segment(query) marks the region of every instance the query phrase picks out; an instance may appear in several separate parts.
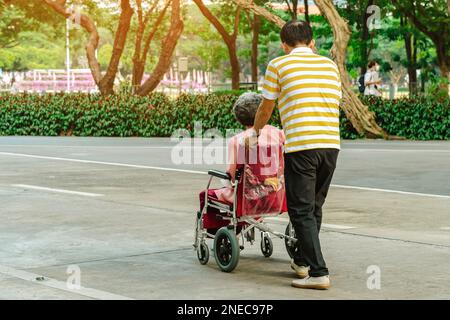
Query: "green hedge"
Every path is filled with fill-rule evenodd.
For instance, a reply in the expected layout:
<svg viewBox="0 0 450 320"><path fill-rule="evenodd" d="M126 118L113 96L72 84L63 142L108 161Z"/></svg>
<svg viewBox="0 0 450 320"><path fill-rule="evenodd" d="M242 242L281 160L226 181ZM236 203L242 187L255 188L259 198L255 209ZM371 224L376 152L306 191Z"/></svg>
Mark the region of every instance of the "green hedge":
<svg viewBox="0 0 450 320"><path fill-rule="evenodd" d="M116 136L165 137L170 136L177 129L183 128L193 132L194 122L201 121L203 129L218 128L224 135L226 129L236 129L241 127L234 118L231 108L239 95L232 93L224 93L204 95L183 94L174 101L162 94L156 93L147 97L127 96L118 95L106 97L95 95L73 94L60 94L38 95L30 94L0 95L0 135L41 135L52 136L63 135L86 136ZM277 118L275 114L272 123L277 124Z"/></svg>
<svg viewBox="0 0 450 320"><path fill-rule="evenodd" d="M423 97L407 98L392 100L385 100L373 97L362 99L370 109L375 112L377 123L390 134L400 136L414 140L450 140L450 99L443 100Z"/></svg>
<svg viewBox="0 0 450 320"><path fill-rule="evenodd" d="M236 92L222 92L204 95L184 94L174 100L160 93L155 93L147 97L142 97L119 95L104 97L97 95L73 94L54 94L40 95L34 94L0 95L0 135L28 135L51 136L65 135L84 136L113 136L168 137L177 129L183 128L193 132L194 121L201 121L204 130L217 127L224 135L226 129L242 128L234 118L231 109L238 96ZM429 140L434 139L450 139L450 101L439 102L428 99L405 99L390 101L371 98L364 101L376 114L378 123L390 134L402 136L411 139ZM341 138L351 139L359 137L341 111ZM274 113L270 123L279 126L278 114Z"/></svg>

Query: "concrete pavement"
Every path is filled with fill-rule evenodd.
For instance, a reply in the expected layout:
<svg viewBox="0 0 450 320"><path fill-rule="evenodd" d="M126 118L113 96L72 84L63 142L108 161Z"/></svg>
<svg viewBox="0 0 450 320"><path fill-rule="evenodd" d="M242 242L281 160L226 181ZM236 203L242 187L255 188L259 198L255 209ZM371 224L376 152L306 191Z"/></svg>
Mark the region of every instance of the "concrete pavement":
<svg viewBox="0 0 450 320"><path fill-rule="evenodd" d="M212 167L224 169L220 164L175 165L170 160L173 144L168 139L62 138L28 137L0 137L0 273L0 299L102 299L114 294L119 297L141 299L223 299L228 298L323 299L392 299L450 299L450 268L450 142L426 142L344 141L338 166L324 211L324 229L321 235L323 249L331 273L333 288L327 292L306 291L289 287L294 277L288 265L289 260L281 241L274 238L274 255L268 259L262 257L258 243L241 251L241 260L236 270L230 274L220 273L212 256L207 266L200 266L192 249L194 214L198 206L198 192L205 186L207 177L202 173ZM68 278L67 268L74 265L81 269L81 286L95 290L88 292L63 288ZM381 271L381 289L370 290L366 284L374 265ZM287 222L286 215L269 221L272 227L282 232ZM44 275L44 281L35 281L33 275Z"/></svg>

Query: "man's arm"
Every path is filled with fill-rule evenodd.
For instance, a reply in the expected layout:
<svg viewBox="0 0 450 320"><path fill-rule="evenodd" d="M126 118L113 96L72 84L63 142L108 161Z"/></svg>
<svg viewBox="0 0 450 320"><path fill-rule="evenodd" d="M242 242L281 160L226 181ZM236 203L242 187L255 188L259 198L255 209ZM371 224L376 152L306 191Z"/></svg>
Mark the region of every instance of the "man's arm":
<svg viewBox="0 0 450 320"><path fill-rule="evenodd" d="M366 83L366 85L381 84L381 80L376 80L378 81L370 81Z"/></svg>
<svg viewBox="0 0 450 320"><path fill-rule="evenodd" d="M274 109L275 104L275 100L271 100L264 98L263 99L259 107L255 117L254 125L253 127L257 134L258 136L260 131L266 124L267 124L270 119Z"/></svg>
<svg viewBox="0 0 450 320"><path fill-rule="evenodd" d="M280 94L279 77L277 68L273 65L273 60L269 62L269 63L265 73L264 82L262 89L262 93L263 99L257 111L254 122L253 128L257 136L259 135L260 131L267 123L270 119L275 105L275 101L279 96Z"/></svg>

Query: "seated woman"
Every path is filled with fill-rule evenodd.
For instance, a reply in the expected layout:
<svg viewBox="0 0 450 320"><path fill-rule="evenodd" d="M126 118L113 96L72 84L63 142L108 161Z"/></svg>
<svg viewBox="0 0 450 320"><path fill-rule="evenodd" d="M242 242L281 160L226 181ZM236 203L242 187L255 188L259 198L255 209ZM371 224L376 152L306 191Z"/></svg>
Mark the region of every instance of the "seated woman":
<svg viewBox="0 0 450 320"><path fill-rule="evenodd" d="M228 160L227 171L231 177L231 181L234 182L236 170L239 164L243 164L242 150L245 150L241 147L245 144L245 138L252 136L253 129L252 129L258 108L262 100L262 96L258 94L249 92L241 95L236 102L233 108L233 112L237 121L243 125L246 129L246 130L234 136L229 140L228 147ZM282 146L285 140L285 137L283 131L271 125L267 125L261 129L258 139L258 146L264 146L273 145L278 146ZM223 188L213 190L214 193L218 200L228 203L233 203L233 187L229 181L225 181L228 185ZM275 189L277 184L273 180L267 179L264 184L273 186Z"/></svg>

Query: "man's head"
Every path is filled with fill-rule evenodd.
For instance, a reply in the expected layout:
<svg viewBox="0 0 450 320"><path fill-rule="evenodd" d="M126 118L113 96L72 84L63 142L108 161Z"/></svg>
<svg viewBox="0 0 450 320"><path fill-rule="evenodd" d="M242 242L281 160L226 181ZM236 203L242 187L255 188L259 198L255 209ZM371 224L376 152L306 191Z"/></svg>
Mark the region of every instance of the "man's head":
<svg viewBox="0 0 450 320"><path fill-rule="evenodd" d="M283 50L287 53L291 53L292 49L298 46L304 46L309 47L313 50L315 43L313 39L313 33L311 28L308 22L304 21L295 20L291 20L285 24L282 28L280 32L280 36Z"/></svg>
<svg viewBox="0 0 450 320"><path fill-rule="evenodd" d="M257 110L262 100L262 95L251 92L248 92L241 95L235 103L233 109L234 114L238 122L247 127L253 126Z"/></svg>

